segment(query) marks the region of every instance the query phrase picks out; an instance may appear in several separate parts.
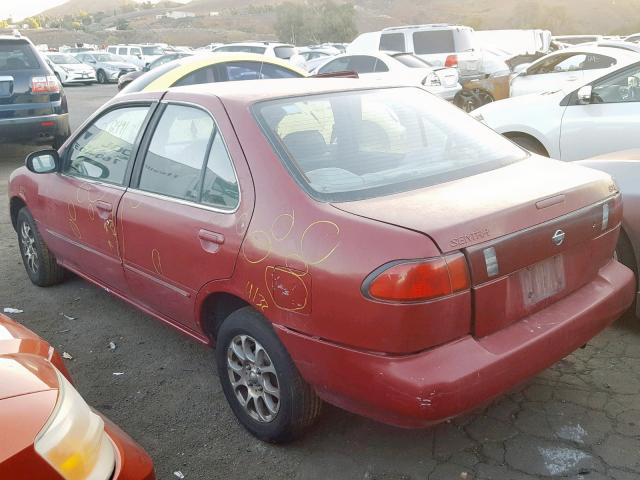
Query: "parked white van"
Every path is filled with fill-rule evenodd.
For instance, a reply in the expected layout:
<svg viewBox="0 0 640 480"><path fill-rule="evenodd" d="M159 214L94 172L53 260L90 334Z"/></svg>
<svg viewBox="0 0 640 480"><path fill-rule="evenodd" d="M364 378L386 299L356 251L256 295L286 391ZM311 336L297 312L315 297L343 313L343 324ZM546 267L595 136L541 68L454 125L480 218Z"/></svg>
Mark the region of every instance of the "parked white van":
<svg viewBox="0 0 640 480"><path fill-rule="evenodd" d="M352 54L386 51L412 53L426 61L432 66L457 67L462 81L469 77L474 77L481 74L481 50L475 41L473 28L467 26L447 24L428 24L385 28L381 31L361 34L347 47L347 53Z"/></svg>
<svg viewBox="0 0 640 480"><path fill-rule="evenodd" d="M146 66L156 59L165 54L161 46L157 45L142 45L136 44L134 45L112 45L108 46L107 51L124 59L128 62L142 68Z"/></svg>

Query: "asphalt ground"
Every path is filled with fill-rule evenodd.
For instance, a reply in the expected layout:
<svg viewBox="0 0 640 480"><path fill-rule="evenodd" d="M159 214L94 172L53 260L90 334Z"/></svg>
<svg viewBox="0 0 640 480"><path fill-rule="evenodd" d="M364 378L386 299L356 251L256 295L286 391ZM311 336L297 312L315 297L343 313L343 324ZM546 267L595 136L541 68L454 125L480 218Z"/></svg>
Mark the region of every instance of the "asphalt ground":
<svg viewBox="0 0 640 480"><path fill-rule="evenodd" d="M0 306L24 309L13 317L50 341L58 350L74 356L66 362L80 392L90 404L111 418L147 449L153 459L159 479L175 479L177 470L187 479L371 479L519 480L554 477L589 480L611 479L624 480L640 479L640 322L628 315L583 348L485 409L426 430L404 430L385 426L327 405L318 424L306 437L288 446L272 446L257 441L239 426L227 405L215 373L213 352L79 278L72 278L55 287L43 289L30 284L22 265L7 206L0 208ZM114 85L67 88L73 129L117 92ZM6 199L6 185L10 172L23 162L24 154L36 147L7 145L0 146L0 196Z"/></svg>

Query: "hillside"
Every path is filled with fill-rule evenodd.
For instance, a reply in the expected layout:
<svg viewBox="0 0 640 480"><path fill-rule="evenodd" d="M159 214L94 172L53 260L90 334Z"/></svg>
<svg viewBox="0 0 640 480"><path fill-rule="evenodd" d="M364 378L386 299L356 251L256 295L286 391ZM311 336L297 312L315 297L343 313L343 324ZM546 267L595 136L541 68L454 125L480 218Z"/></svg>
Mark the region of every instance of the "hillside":
<svg viewBox="0 0 640 480"><path fill-rule="evenodd" d="M132 11L132 0L71 0L42 13L46 16L56 18L85 11L91 14L101 13L101 21L84 32L51 32L31 31L30 36L43 43L59 44L56 34L66 38L75 38L98 43L121 41L161 41L195 46L214 41L233 41L253 38L274 39L273 30L275 15L272 8L285 0L195 0L183 5L166 2L145 10ZM515 2L500 0L486 0L482 2L467 0L433 0L422 2L411 0L354 0L358 31L368 31L395 25L422 23L445 22L466 24L478 29L517 28L546 28L557 34L588 33L617 34L640 32L640 18L636 15L640 8L640 0L523 0ZM155 17L169 11L195 12L196 17L177 19ZM113 31L116 23L125 20L128 24L128 31ZM209 16L209 12L218 12L218 16ZM298 3L306 0L291 0Z"/></svg>

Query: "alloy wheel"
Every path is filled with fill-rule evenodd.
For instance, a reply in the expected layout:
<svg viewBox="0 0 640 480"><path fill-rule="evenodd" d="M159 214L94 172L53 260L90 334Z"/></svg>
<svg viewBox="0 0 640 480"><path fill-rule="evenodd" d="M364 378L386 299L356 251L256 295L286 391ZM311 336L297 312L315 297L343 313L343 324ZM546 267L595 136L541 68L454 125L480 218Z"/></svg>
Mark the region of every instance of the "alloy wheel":
<svg viewBox="0 0 640 480"><path fill-rule="evenodd" d="M273 363L268 353L260 343L251 336L242 334L234 337L227 349L227 369L231 385L238 401L251 418L262 423L268 423L274 420L279 410L280 404L280 383Z"/></svg>
<svg viewBox="0 0 640 480"><path fill-rule="evenodd" d="M27 222L23 222L20 232L20 238L22 251L30 270L34 273L38 273L38 255L35 244L35 238L33 230Z"/></svg>

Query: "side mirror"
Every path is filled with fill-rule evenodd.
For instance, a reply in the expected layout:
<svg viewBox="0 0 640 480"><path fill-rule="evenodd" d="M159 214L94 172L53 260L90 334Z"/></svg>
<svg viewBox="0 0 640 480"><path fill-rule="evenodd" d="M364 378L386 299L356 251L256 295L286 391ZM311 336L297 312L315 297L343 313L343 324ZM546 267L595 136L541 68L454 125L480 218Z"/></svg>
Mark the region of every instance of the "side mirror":
<svg viewBox="0 0 640 480"><path fill-rule="evenodd" d="M586 105L591 103L592 99L593 89L591 85L586 85L582 87L577 91L577 96L578 104L582 105Z"/></svg>
<svg viewBox="0 0 640 480"><path fill-rule="evenodd" d="M150 68L149 64L148 64L144 66L142 70L145 72L147 72L151 69Z"/></svg>
<svg viewBox="0 0 640 480"><path fill-rule="evenodd" d="M58 171L58 167L60 163L60 158L56 150L50 149L52 150L43 150L30 153L26 158L25 163L27 169L32 172L39 174L52 173Z"/></svg>
<svg viewBox="0 0 640 480"><path fill-rule="evenodd" d="M138 59L142 59L142 55L140 54L136 54L136 56Z"/></svg>

